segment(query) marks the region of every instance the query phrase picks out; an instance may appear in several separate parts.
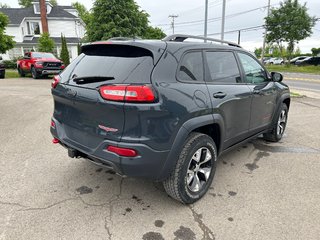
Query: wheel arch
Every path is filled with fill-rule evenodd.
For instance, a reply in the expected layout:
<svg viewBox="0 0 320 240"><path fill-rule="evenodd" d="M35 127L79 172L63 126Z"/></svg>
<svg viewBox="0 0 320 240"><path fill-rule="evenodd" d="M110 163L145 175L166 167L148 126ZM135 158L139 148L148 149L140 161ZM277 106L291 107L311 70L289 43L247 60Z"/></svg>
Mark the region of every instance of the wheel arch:
<svg viewBox="0 0 320 240"><path fill-rule="evenodd" d="M206 115L193 118L185 122L181 127L178 132L172 145L172 148L158 177L159 181L165 180L169 176L177 162L179 155L183 148L184 144L190 133L197 132L209 135L214 141L216 145L218 154L221 152L223 137L223 127L219 121L214 116L210 114L211 115Z"/></svg>

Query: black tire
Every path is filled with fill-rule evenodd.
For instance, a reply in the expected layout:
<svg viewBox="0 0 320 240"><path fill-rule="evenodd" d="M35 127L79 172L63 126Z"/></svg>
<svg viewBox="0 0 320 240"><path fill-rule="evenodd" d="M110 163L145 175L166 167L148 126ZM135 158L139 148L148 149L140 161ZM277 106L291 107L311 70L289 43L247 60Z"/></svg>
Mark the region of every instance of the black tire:
<svg viewBox="0 0 320 240"><path fill-rule="evenodd" d="M33 78L36 79L40 78L41 76L41 75L37 73L36 69L32 66L31 69L31 73Z"/></svg>
<svg viewBox="0 0 320 240"><path fill-rule="evenodd" d="M20 77L25 77L25 74L23 70L19 67L18 68L18 72Z"/></svg>
<svg viewBox="0 0 320 240"><path fill-rule="evenodd" d="M277 142L281 140L285 131L286 125L287 125L288 113L288 108L286 104L284 102L281 107L280 111L277 117L277 121L274 124L271 131L263 135L264 139L271 142ZM282 118L285 117L285 119Z"/></svg>
<svg viewBox="0 0 320 240"><path fill-rule="evenodd" d="M185 204L191 204L203 197L211 185L215 173L216 167L217 153L216 146L213 140L207 135L195 132L190 134L180 154L176 165L168 179L163 182L164 187L169 196ZM197 162L195 159L198 155L196 154L201 154ZM199 189L195 186L199 185ZM205 172L208 173L206 177ZM209 154L211 158L209 159Z"/></svg>

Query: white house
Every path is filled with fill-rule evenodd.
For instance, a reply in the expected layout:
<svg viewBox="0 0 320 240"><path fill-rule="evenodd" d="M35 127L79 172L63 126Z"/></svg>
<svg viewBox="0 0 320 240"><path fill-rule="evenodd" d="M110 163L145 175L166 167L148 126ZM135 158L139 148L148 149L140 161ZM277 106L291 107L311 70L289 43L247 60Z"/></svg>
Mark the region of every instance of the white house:
<svg viewBox="0 0 320 240"><path fill-rule="evenodd" d="M43 28L42 27L39 2L33 2L33 6L26 8L0 8L0 11L9 17L9 23L6 29L6 34L14 37L16 44L14 48L6 52L6 54L2 54L3 59L13 59L24 55L25 52L37 49L37 43ZM54 41L56 46L55 53L58 57L61 50L61 33L66 37L69 53L71 60L75 58L78 54L77 49L78 44L85 33L84 23L82 21L78 16L77 11L71 6L53 6L48 2L46 2L47 16L48 29L50 36Z"/></svg>

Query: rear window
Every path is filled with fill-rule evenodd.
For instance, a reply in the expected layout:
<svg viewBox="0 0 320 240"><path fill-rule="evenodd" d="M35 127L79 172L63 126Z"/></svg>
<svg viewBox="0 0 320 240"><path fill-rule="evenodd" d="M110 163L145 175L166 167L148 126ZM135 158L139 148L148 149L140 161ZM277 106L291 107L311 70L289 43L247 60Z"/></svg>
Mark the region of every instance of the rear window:
<svg viewBox="0 0 320 240"><path fill-rule="evenodd" d="M79 78L98 77L106 77L106 81L100 81L98 82L85 84L85 87L96 87L104 84L108 82L115 83L150 83L150 78L153 67L153 61L152 54L150 51L143 48L132 46L108 44L103 45L101 44L96 45L91 45L83 47L82 52L84 52L70 64L61 74L62 82L67 82L72 85L76 85L78 84L71 79Z"/></svg>

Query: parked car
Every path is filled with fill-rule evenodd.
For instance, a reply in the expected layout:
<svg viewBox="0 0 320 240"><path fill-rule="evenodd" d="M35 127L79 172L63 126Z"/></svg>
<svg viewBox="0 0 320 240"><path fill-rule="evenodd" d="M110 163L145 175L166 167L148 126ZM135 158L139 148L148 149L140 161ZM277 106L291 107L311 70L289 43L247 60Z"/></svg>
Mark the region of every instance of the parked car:
<svg viewBox="0 0 320 240"><path fill-rule="evenodd" d="M0 57L0 78L2 78L0 79L5 78L5 63L4 65L1 55Z"/></svg>
<svg viewBox="0 0 320 240"><path fill-rule="evenodd" d="M65 67L62 61L56 58L52 53L36 52L26 52L23 59L17 61L17 67L20 77L24 77L26 73L31 73L33 78L35 79L40 78L44 76L53 75L59 74Z"/></svg>
<svg viewBox="0 0 320 240"><path fill-rule="evenodd" d="M264 64L270 63L269 62L271 58L272 57L263 57L265 58L261 59L261 62Z"/></svg>
<svg viewBox="0 0 320 240"><path fill-rule="evenodd" d="M270 64L279 65L284 64L284 60L281 58L271 58L268 63Z"/></svg>
<svg viewBox="0 0 320 240"><path fill-rule="evenodd" d="M290 60L290 64L295 64L296 62L297 61L304 60L304 59L308 57L306 56L298 56L300 57L296 57Z"/></svg>
<svg viewBox="0 0 320 240"><path fill-rule="evenodd" d="M301 66L306 65L312 65L316 66L320 65L320 57L308 57L302 60L299 60L295 62L295 65Z"/></svg>
<svg viewBox="0 0 320 240"><path fill-rule="evenodd" d="M245 142L262 134L266 140L276 142L282 138L287 124L287 116L290 105L290 95L288 86L282 82L282 75L278 73L269 73L254 56L236 44L213 39L186 35L171 35L162 40L147 41L143 40L117 41L100 42L82 46L82 53L59 75L54 77L52 84L52 94L54 101L54 110L51 122L51 133L53 137L53 143L58 143L67 148L69 157L74 158L84 158L96 164L113 170L123 176L146 178L162 182L167 193L176 200L189 204L199 200L208 190L214 178L219 155ZM220 44L183 42L187 39L206 39Z"/></svg>

